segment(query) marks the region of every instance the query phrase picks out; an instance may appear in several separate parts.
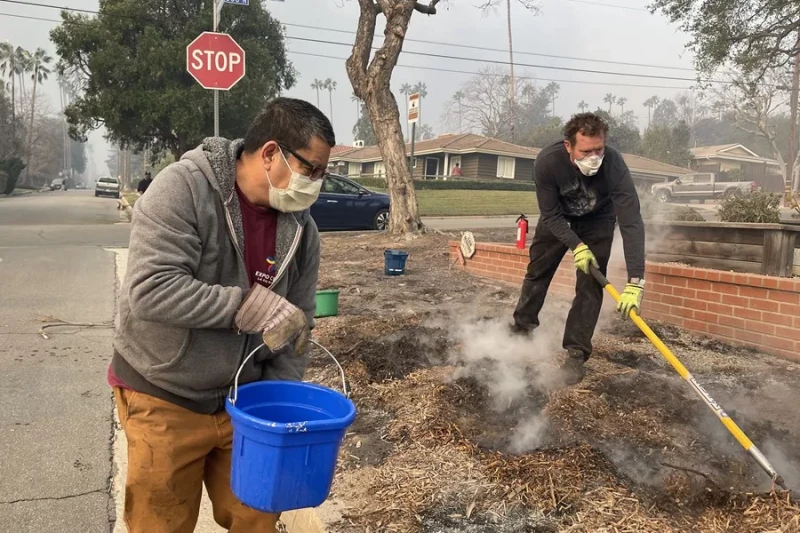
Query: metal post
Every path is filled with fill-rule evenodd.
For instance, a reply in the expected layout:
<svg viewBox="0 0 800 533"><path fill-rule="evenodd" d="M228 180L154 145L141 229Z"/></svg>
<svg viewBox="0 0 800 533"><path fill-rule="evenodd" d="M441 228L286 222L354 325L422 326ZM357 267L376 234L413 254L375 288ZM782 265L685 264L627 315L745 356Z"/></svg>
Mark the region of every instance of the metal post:
<svg viewBox="0 0 800 533"><path fill-rule="evenodd" d="M219 138L219 91L213 88L214 123L214 136ZM213 15L213 32L217 32L218 26L218 13L217 4L218 0L212 4Z"/></svg>
<svg viewBox="0 0 800 533"><path fill-rule="evenodd" d="M411 175L412 182L414 177L414 152L415 140L416 122L412 123L411 137L410 160L409 166Z"/></svg>

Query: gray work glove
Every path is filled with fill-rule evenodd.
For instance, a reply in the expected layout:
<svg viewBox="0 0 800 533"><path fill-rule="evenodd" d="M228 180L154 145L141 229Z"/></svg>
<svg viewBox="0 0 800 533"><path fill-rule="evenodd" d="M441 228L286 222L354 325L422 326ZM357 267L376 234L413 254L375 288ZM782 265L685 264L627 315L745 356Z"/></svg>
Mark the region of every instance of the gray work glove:
<svg viewBox="0 0 800 533"><path fill-rule="evenodd" d="M309 338L310 330L308 322L304 312L284 298L256 282L248 292L235 316L234 323L240 332L261 335L266 347L273 353L282 352L288 345L293 345L295 355L301 355L305 354Z"/></svg>

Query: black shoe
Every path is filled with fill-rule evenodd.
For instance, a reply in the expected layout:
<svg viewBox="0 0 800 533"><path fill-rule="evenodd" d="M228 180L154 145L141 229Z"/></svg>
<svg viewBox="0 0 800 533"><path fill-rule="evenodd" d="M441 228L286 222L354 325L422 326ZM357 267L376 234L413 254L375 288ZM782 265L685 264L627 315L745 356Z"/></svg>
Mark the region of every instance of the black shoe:
<svg viewBox="0 0 800 533"><path fill-rule="evenodd" d="M509 330L511 334L519 336L528 336L532 333L535 328L527 327L515 323L510 325L509 326Z"/></svg>
<svg viewBox="0 0 800 533"><path fill-rule="evenodd" d="M580 383L583 379L585 375L585 357L579 353L569 353L561 368L564 378L564 382L566 386L571 386Z"/></svg>

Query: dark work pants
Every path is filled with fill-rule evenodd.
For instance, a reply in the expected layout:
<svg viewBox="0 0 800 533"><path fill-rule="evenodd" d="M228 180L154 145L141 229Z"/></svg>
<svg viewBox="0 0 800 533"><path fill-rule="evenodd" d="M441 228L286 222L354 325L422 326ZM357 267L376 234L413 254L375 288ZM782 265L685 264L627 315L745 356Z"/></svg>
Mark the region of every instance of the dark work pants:
<svg viewBox="0 0 800 533"><path fill-rule="evenodd" d="M549 286L568 248L560 241L540 222L537 226L530 250L530 261L523 284L519 301L514 313L515 325L520 329L531 331L540 326L539 315L545 300ZM591 341L599 316L603 299L603 289L592 276L577 271L576 294L566 322L563 346L570 354L580 354L587 360L593 351ZM595 256L604 275L610 258L615 226L615 219L596 219L594 220L575 220L571 222L572 229Z"/></svg>

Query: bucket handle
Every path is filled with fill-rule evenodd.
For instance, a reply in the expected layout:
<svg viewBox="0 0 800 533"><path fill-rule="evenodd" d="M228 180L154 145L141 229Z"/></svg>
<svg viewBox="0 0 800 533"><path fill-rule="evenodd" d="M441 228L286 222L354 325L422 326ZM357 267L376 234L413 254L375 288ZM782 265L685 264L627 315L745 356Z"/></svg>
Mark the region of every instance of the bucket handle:
<svg viewBox="0 0 800 533"><path fill-rule="evenodd" d="M229 399L234 406L238 398L238 385L239 377L245 365L256 352L266 345L262 343L247 355L240 366L235 376L234 384L229 394ZM345 397L350 398L350 394L351 392L347 382L344 370L338 361L329 350L319 343L310 338L310 342L323 350L335 363L338 368L342 382L342 390Z"/></svg>

